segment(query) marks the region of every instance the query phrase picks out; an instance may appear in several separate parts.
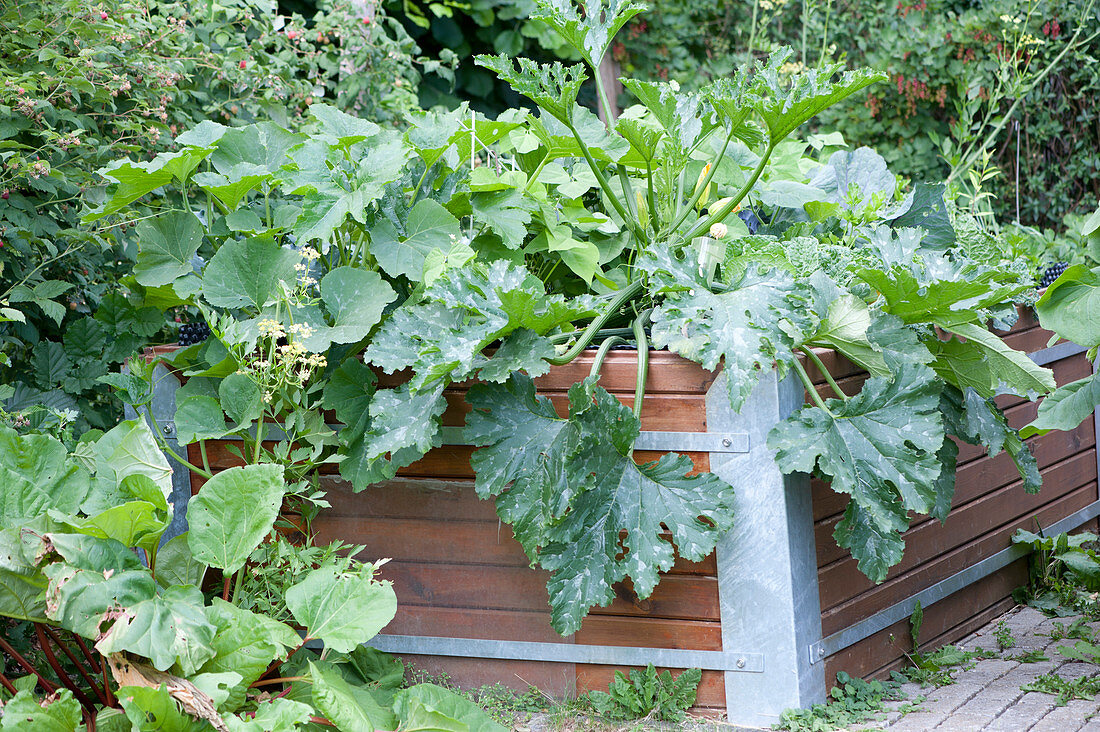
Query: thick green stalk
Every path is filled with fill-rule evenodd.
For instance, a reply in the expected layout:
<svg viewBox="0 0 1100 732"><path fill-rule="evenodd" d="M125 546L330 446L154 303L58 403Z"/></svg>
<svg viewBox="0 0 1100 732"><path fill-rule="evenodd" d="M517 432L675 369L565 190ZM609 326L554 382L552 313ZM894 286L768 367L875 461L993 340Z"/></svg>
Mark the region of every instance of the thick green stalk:
<svg viewBox="0 0 1100 732"><path fill-rule="evenodd" d="M582 333L577 342L561 356L547 361L552 365L564 365L575 359L592 341L597 333L609 319L619 312L624 305L643 291L644 287L644 279L638 279L624 287L610 302L604 312L597 316Z"/></svg>
<svg viewBox="0 0 1100 732"><path fill-rule="evenodd" d="M612 110L600 72L599 64L592 67L593 75L598 94L599 101L603 108L605 116L605 123L609 131L613 128L615 121L612 114ZM601 57L600 63L603 62Z"/></svg>
<svg viewBox="0 0 1100 732"><path fill-rule="evenodd" d="M647 203L650 213L650 227L653 232L655 237L659 237L659 226L658 213L655 202L653 175L651 161L646 160L647 186Z"/></svg>
<svg viewBox="0 0 1100 732"><path fill-rule="evenodd" d="M600 338L608 338L612 336L619 336L624 337L632 335L633 331L632 328L610 328L600 330L594 335L593 340ZM546 337L548 341L555 344L558 344L566 342L574 337L575 331L573 332L561 333Z"/></svg>
<svg viewBox="0 0 1100 732"><path fill-rule="evenodd" d="M796 372L806 391L810 396L815 405L824 411L832 417L836 417L827 407L809 378L804 368L798 360L794 358L793 365Z"/></svg>
<svg viewBox="0 0 1100 732"><path fill-rule="evenodd" d="M630 229L637 234L639 226L636 219L632 219L613 189L604 173L591 154L573 123L569 123L568 127L576 140L584 156L598 183L619 215Z"/></svg>
<svg viewBox="0 0 1100 732"><path fill-rule="evenodd" d="M688 242L708 231L713 224L721 222L738 206L755 184L767 163L776 143L770 142L761 159L751 178L739 192L716 212L703 221L699 223L683 238Z"/></svg>
<svg viewBox="0 0 1100 732"><path fill-rule="evenodd" d="M734 136L732 127L731 128L716 159L711 163L710 170L708 171L701 184L697 186L691 198L684 206L673 223L669 228L670 233L675 231L695 207L706 189L716 174L728 146Z"/></svg>
<svg viewBox="0 0 1100 732"><path fill-rule="evenodd" d="M637 347L637 364L635 394L633 409L634 416L640 419L648 373L648 357L649 343L644 329L650 318L652 309L646 309L633 322L632 328Z"/></svg>
<svg viewBox="0 0 1100 732"><path fill-rule="evenodd" d="M849 397L842 391L824 364L811 347L803 347L798 349L809 358L823 375L829 385L839 399L847 401Z"/></svg>

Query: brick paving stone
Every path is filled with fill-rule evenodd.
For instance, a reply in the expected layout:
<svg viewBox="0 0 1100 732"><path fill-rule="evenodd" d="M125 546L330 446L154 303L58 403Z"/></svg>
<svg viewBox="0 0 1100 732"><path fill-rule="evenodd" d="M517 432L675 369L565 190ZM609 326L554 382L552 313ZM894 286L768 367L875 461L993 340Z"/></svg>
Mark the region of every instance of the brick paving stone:
<svg viewBox="0 0 1100 732"><path fill-rule="evenodd" d="M1054 708L1054 699L1049 695L1033 692L1024 694L989 724L985 729L989 732L1022 732L1030 727Z"/></svg>
<svg viewBox="0 0 1100 732"><path fill-rule="evenodd" d="M1056 707L1038 721L1028 732L1077 732L1096 712L1099 704L1094 700L1074 700L1062 707Z"/></svg>
<svg viewBox="0 0 1100 732"><path fill-rule="evenodd" d="M981 732L988 724L990 719L988 715L980 713L976 714L958 713L950 716L934 729L955 732Z"/></svg>
<svg viewBox="0 0 1100 732"><path fill-rule="evenodd" d="M956 683L938 689L909 683L900 688L908 699L886 704L887 712L881 719L854 729L862 730L888 730L892 732L970 732L1100 732L1100 700L1076 700L1063 707L1055 707L1056 696L1034 692L1024 692L1021 687L1054 670L1067 679L1100 674L1100 665L1066 659L1055 651L1057 646L1077 643L1075 639L1051 640L1048 636L1056 627L1053 620L1030 608L1021 608L1002 618L1016 642L1014 646L999 653L999 657L975 661L972 667L955 671ZM996 649L994 634L1001 619L996 619L958 645L965 649ZM1032 663L1013 661L1013 655L1040 649L1049 660ZM1073 623L1074 617L1056 619L1066 628ZM906 705L916 708L904 714L898 710Z"/></svg>
<svg viewBox="0 0 1100 732"><path fill-rule="evenodd" d="M933 712L913 712L903 717L894 724L886 728L893 732L925 732L935 728L946 719L947 715L943 713Z"/></svg>

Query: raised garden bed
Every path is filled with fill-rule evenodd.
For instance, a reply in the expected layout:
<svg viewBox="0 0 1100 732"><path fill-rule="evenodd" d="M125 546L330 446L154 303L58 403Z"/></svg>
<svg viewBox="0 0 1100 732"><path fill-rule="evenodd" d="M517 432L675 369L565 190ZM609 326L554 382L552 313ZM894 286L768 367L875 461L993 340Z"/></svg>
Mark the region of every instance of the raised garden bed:
<svg viewBox="0 0 1100 732"><path fill-rule="evenodd" d="M333 507L313 523L321 541L337 539L366 546L365 557L391 557L382 575L394 581L399 603L397 617L373 645L401 654L421 668L469 686L499 682L522 689L531 684L560 696L606 686L616 668L650 662L672 668L704 668L696 705L742 724L772 724L783 709L819 701L838 670L864 676L884 674L901 664L910 645L907 619L918 599L925 610L922 645L955 641L1011 605L1010 592L1027 578L1022 548L1011 548L1010 537L1017 528L1073 529L1100 515L1097 487L1096 425L1092 419L1073 430L1029 439L1045 480L1041 494L1025 495L1011 460L961 445L953 510L945 524L920 516L908 530L906 556L881 585L871 584L831 536L847 499L809 477L783 477L763 442L773 424L799 406L805 394L797 381L764 377L740 415L731 412L721 376L666 352L653 352L636 459L645 462L668 450L688 453L697 469L714 471L737 489L737 524L712 556L699 563L678 561L650 598L640 602L627 585L617 587L617 598L608 608L595 608L578 633L563 639L550 628L544 573L530 568L526 557L490 504L473 495L470 447L462 444L460 429L466 408L460 384L449 390L443 445L400 472L398 478L355 495L335 474L324 480ZM1026 312L1005 340L1053 370L1060 385L1086 375L1092 369L1081 348L1068 342L1046 347L1051 335ZM635 353L621 350L607 356L600 384L628 404L634 396ZM536 381L563 411L566 389L587 374L592 356L584 356ZM830 352L821 354L844 390L853 394L867 376ZM1036 403L1004 397L998 399L1014 428L1034 418ZM216 469L237 464L224 443L208 443L208 458ZM154 407L164 420L171 411L173 380L166 380ZM199 487L179 484L180 499Z"/></svg>

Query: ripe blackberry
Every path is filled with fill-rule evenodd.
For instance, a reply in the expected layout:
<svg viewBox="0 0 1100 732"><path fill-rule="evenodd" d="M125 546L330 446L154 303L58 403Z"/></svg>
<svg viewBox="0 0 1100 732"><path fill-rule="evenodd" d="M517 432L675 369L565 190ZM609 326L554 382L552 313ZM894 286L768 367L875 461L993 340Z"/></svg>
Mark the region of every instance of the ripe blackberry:
<svg viewBox="0 0 1100 732"><path fill-rule="evenodd" d="M203 321L186 324L180 326L178 338L178 342L181 347L185 347L205 341L211 334L209 326Z"/></svg>
<svg viewBox="0 0 1100 732"><path fill-rule="evenodd" d="M1052 264L1042 271L1038 284L1038 288L1045 288L1052 284L1069 266L1067 262L1062 261Z"/></svg>

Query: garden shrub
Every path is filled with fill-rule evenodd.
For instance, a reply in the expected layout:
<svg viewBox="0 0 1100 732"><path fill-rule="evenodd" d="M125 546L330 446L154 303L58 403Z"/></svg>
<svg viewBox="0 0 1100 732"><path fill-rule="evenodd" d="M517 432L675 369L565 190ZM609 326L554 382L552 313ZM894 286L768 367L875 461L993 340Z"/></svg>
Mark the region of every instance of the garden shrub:
<svg viewBox="0 0 1100 732"><path fill-rule="evenodd" d="M414 64L415 45L402 29L368 3L325 2L312 19L277 17L273 0L151 4L119 0L91 5L70 0L8 2L0 17L0 307L0 353L9 410L39 402L79 412L79 428L109 428L119 416L117 408L95 380L159 331L167 341L175 337L160 310L141 306L129 273L136 246L134 222L146 214L140 207L108 227L77 224L82 200L94 200L103 181L93 171L126 152L145 160L171 147L176 134L207 118L238 124L269 118L293 126L306 105L322 96L377 121L396 123L415 103L420 72Z"/></svg>

